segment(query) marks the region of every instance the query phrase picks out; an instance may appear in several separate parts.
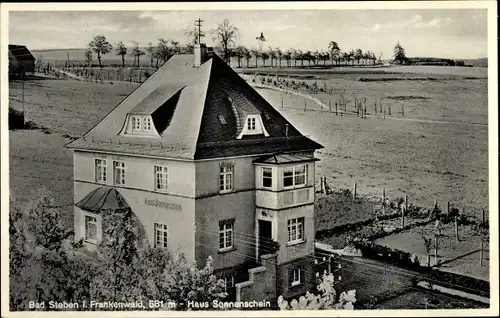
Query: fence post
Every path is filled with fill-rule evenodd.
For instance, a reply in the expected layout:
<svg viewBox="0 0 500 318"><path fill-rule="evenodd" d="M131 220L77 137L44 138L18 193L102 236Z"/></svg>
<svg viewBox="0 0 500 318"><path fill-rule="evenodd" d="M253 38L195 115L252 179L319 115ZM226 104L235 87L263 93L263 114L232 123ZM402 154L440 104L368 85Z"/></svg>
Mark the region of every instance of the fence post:
<svg viewBox="0 0 500 318"><path fill-rule="evenodd" d="M482 221L483 225L485 221L485 211L486 210L482 209Z"/></svg>
<svg viewBox="0 0 500 318"><path fill-rule="evenodd" d="M304 113L306 111L307 107L307 102L308 101L304 100Z"/></svg>
<svg viewBox="0 0 500 318"><path fill-rule="evenodd" d="M447 201L447 212L448 216L450 212L450 203L451 202Z"/></svg>
<svg viewBox="0 0 500 318"><path fill-rule="evenodd" d="M385 216L386 213L386 195L385 188L383 188L383 210Z"/></svg>
<svg viewBox="0 0 500 318"><path fill-rule="evenodd" d="M354 183L353 190L353 200L357 199L356 198L357 185L355 181Z"/></svg>
<svg viewBox="0 0 500 318"><path fill-rule="evenodd" d="M389 104L388 109L388 115L391 116L391 107Z"/></svg>
<svg viewBox="0 0 500 318"><path fill-rule="evenodd" d="M459 239L459 229L458 220L458 216L455 216L455 228L456 236L456 240L457 242L461 241Z"/></svg>
<svg viewBox="0 0 500 318"><path fill-rule="evenodd" d="M404 200L405 203L405 211L409 210L408 209L408 197L406 194L404 199L405 201Z"/></svg>
<svg viewBox="0 0 500 318"><path fill-rule="evenodd" d="M438 266L439 265L438 254L438 236L439 235L435 234L435 266Z"/></svg>
<svg viewBox="0 0 500 318"><path fill-rule="evenodd" d="M480 266L484 265L483 264L483 255L484 243L481 237L480 248Z"/></svg>
<svg viewBox="0 0 500 318"><path fill-rule="evenodd" d="M403 229L405 225L404 222L405 224L404 211L405 211L404 206L401 206L401 226Z"/></svg>

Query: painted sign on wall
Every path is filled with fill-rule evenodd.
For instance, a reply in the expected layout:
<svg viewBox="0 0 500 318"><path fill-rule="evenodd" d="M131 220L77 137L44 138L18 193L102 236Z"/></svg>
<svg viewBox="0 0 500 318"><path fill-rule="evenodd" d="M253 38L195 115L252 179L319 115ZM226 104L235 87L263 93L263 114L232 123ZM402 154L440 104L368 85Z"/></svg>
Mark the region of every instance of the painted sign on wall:
<svg viewBox="0 0 500 318"><path fill-rule="evenodd" d="M178 204L161 201L157 199L151 199L145 198L145 204L148 205L157 207L162 208L170 209L175 210L182 211L182 205Z"/></svg>

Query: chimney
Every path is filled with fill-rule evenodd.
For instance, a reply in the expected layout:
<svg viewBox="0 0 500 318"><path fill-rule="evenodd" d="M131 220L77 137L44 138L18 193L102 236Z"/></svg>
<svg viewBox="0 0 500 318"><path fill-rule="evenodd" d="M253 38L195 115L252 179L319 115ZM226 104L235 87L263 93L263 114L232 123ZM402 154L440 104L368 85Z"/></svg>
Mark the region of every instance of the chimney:
<svg viewBox="0 0 500 318"><path fill-rule="evenodd" d="M197 67L198 67L205 62L207 53L207 48L205 44L198 44L198 43L194 45L194 59L195 57L194 66Z"/></svg>

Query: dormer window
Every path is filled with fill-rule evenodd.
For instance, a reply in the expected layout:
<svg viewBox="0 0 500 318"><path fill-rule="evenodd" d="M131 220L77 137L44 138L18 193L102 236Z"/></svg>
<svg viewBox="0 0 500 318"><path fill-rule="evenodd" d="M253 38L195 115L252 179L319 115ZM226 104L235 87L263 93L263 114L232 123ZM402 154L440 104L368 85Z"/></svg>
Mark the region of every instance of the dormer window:
<svg viewBox="0 0 500 318"><path fill-rule="evenodd" d="M268 138L269 134L265 128L260 114L253 114L251 115L247 115L242 123L244 123L243 129L242 130L237 139L241 139L243 136L248 135L263 135Z"/></svg>
<svg viewBox="0 0 500 318"><path fill-rule="evenodd" d="M157 135L152 119L150 115L130 115L128 120L129 120L125 133L130 134L144 135L148 135L152 134Z"/></svg>
<svg viewBox="0 0 500 318"><path fill-rule="evenodd" d="M250 132L255 132L256 128L256 117L254 116L248 116L247 119L247 130Z"/></svg>

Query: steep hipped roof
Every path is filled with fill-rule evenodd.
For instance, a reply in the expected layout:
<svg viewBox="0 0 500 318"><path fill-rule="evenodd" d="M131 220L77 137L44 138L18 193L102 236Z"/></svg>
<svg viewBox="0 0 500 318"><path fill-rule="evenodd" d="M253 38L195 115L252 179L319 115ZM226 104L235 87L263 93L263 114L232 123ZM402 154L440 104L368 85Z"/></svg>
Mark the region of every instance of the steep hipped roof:
<svg viewBox="0 0 500 318"><path fill-rule="evenodd" d="M25 60L34 61L35 59L33 55L31 53L27 48L26 46L20 45L9 45L9 57L11 56L15 58L17 60Z"/></svg>
<svg viewBox="0 0 500 318"><path fill-rule="evenodd" d="M302 135L292 125L246 82L223 61L215 55L198 67L194 67L194 55L175 55L127 97L83 137L68 144L69 148L106 151L172 158L199 159L232 156L274 153L284 151L321 149L322 146ZM120 135L127 115L132 113L141 114L152 114L153 122L163 124L158 136L140 137L128 135ZM246 114L260 114L264 125L270 136L266 138L262 135L246 136L240 140L236 139L241 130Z"/></svg>

